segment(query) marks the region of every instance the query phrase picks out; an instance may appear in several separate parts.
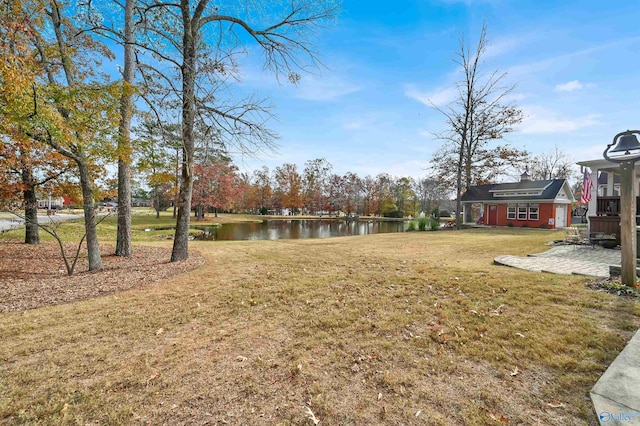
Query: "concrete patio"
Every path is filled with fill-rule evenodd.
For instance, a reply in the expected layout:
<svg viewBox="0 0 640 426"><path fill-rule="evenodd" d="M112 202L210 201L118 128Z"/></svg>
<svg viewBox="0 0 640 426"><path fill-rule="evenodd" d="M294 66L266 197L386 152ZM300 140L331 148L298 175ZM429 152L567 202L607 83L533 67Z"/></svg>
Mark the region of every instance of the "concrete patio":
<svg viewBox="0 0 640 426"><path fill-rule="evenodd" d="M617 249L606 249L599 246L583 245L560 245L541 253L531 254L526 257L507 255L499 256L494 259L496 264L534 271L569 275L574 274L605 278L609 277L609 265L621 265L621 252Z"/></svg>

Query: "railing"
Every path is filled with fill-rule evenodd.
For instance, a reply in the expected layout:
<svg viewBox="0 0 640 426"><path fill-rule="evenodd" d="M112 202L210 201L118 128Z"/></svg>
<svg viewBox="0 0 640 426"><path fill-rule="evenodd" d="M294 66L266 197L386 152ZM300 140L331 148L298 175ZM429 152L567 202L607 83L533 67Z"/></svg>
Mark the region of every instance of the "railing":
<svg viewBox="0 0 640 426"><path fill-rule="evenodd" d="M597 203L596 216L619 216L620 212L620 196L598 196L597 199ZM640 212L640 197L636 197L636 212Z"/></svg>
<svg viewBox="0 0 640 426"><path fill-rule="evenodd" d="M615 234L617 243L620 244L620 217L616 215L617 216L590 216L589 219L590 224L589 228L590 234L598 233L609 234Z"/></svg>
<svg viewBox="0 0 640 426"><path fill-rule="evenodd" d="M596 216L589 216L590 228L591 233L615 234L618 245L620 242L620 209L621 205L619 196L603 196L597 198L597 207ZM640 227L640 197L636 197L636 225Z"/></svg>

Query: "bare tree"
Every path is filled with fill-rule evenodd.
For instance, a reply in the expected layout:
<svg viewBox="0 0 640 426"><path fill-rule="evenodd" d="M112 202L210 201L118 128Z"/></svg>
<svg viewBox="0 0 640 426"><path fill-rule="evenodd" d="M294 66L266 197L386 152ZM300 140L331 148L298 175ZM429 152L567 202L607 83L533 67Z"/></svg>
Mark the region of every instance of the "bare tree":
<svg viewBox="0 0 640 426"><path fill-rule="evenodd" d="M529 158L528 165L528 172L533 180L564 179L570 179L575 178L576 172L574 168L575 162L570 159L569 156L556 145L552 152L544 152Z"/></svg>
<svg viewBox="0 0 640 426"><path fill-rule="evenodd" d="M443 184L437 179L430 177L426 177L415 181L415 185L414 190L418 199L420 210L427 214L432 213L435 209L439 209L442 202L448 198L447 190Z"/></svg>
<svg viewBox="0 0 640 426"><path fill-rule="evenodd" d="M441 179L451 182L450 177L454 178L456 193L456 227L460 229L461 196L463 191L475 182L483 180L483 176L493 176L522 156L521 152L507 146L489 147L490 141L500 139L522 120L522 113L520 109L507 101L506 97L515 87L505 84L506 73L493 72L486 74L482 72L482 59L487 50L486 26L483 26L475 51L471 52L464 38L460 42L460 47L454 60L462 69L463 79L457 83L458 96L454 102L445 107L431 106L444 115L448 129L434 136L446 142L431 160Z"/></svg>
<svg viewBox="0 0 640 426"><path fill-rule="evenodd" d="M318 65L317 54L304 36L337 13L336 2L328 0L321 1L291 0L286 7L276 3L238 2L234 5L217 6L208 0L182 0L178 1L140 0L143 19L141 26L147 41L144 46L158 63L169 64L179 75L180 87L170 73L148 64L141 68L147 80L161 81L177 98L181 116L183 157L175 236L171 260L176 261L188 258L188 239L193 182L194 152L194 127L197 120L204 121L221 134L227 144L234 145L243 151L254 151L271 144L276 135L265 126L270 107L262 99L251 97L244 102L224 103L219 93L228 88L228 79L235 77L234 54L249 40L258 44L264 54L266 68L273 70L278 76L284 73L294 82L300 78L296 71L306 68L301 58L305 57L313 65Z"/></svg>

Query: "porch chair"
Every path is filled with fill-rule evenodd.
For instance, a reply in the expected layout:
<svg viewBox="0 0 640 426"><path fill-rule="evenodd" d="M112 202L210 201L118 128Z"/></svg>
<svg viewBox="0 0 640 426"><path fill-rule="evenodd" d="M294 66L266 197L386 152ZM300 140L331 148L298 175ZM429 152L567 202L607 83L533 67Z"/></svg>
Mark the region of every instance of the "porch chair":
<svg viewBox="0 0 640 426"><path fill-rule="evenodd" d="M567 244L580 244L584 243L585 239L586 238L581 235L579 228L575 227L569 227L565 229L565 236L564 243Z"/></svg>

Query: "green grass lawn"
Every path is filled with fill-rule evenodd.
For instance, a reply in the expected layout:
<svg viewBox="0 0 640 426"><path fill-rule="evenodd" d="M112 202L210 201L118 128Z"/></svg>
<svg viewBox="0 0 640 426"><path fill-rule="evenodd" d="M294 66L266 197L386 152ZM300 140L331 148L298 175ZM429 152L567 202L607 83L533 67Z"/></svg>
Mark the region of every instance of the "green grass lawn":
<svg viewBox="0 0 640 426"><path fill-rule="evenodd" d="M11 424L286 424L313 424L308 409L325 425L422 424L597 424L587 393L640 325L638 302L585 288L585 278L531 272L493 265L493 257L504 254L523 255L546 250L545 242L563 237L561 232L524 229L485 229L475 230L372 235L315 240L192 242L190 247L208 260L202 268L130 291L76 303L0 315L0 423ZM112 221L101 225L101 237L106 241L115 235ZM150 219L135 219L135 228L149 225ZM168 241L144 243L170 247Z"/></svg>

